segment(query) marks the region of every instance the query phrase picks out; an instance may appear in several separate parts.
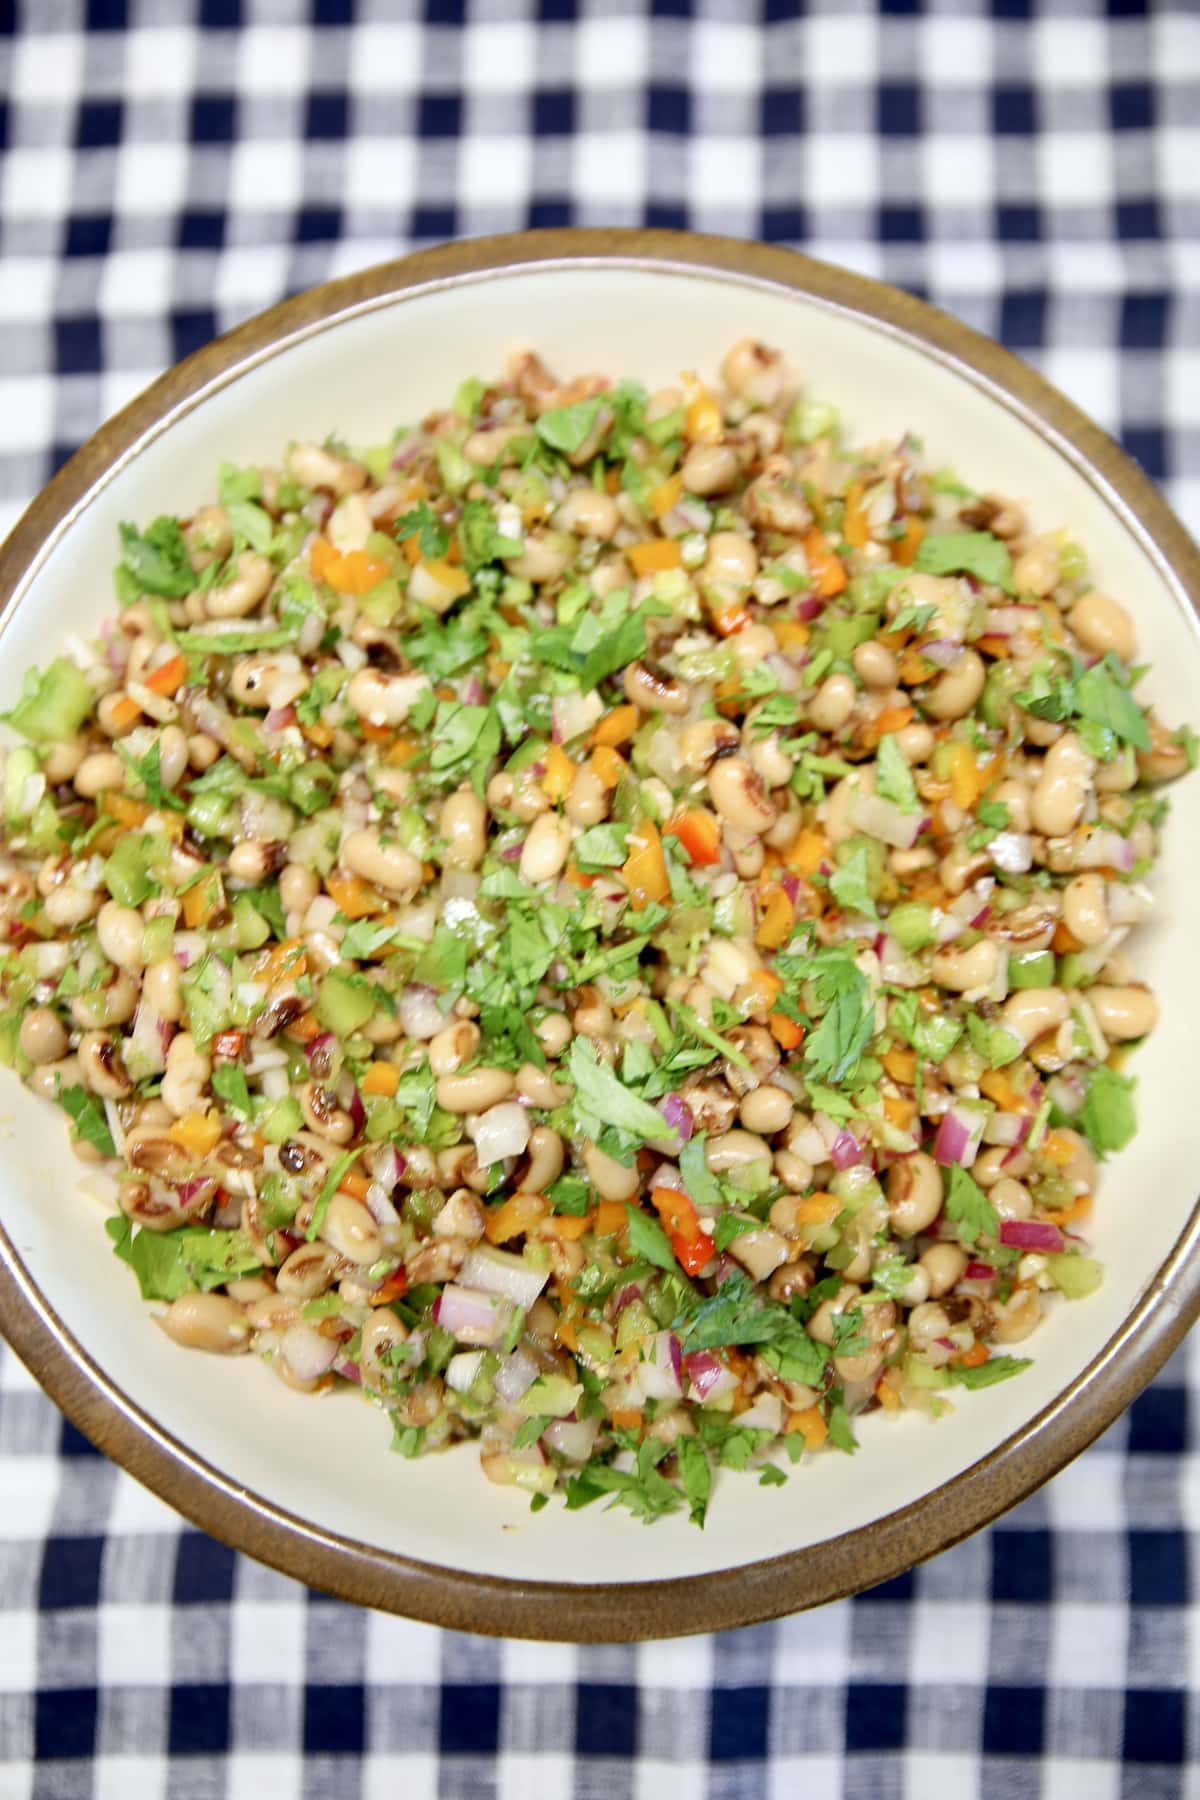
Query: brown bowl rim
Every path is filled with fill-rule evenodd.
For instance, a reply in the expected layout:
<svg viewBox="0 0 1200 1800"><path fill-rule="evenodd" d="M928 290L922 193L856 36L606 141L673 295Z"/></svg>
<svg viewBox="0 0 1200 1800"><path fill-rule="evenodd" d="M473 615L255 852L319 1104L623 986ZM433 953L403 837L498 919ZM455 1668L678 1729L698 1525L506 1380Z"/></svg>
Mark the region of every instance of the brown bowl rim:
<svg viewBox="0 0 1200 1800"><path fill-rule="evenodd" d="M920 1500L855 1531L784 1555L702 1576L633 1583L525 1583L434 1566L321 1530L245 1489L196 1455L120 1392L37 1290L8 1234L0 1226L0 1324L8 1341L67 1417L105 1453L198 1526L235 1548L341 1599L404 1614L448 1629L573 1642L633 1641L744 1626L839 1599L894 1577L988 1524L1056 1473L1098 1436L1156 1373L1200 1311L1200 1204L1129 1315L1085 1370L1042 1410L987 1456ZM346 318L423 292L531 268L603 263L711 277L803 297L911 344L972 383L1053 444L1141 543L1184 608L1200 612L1200 551L1147 478L1107 435L1033 369L959 321L898 289L782 248L714 236L636 229L563 229L471 240L440 246L319 285L254 317L169 370L96 432L33 501L0 550L0 616L19 601L53 544L118 468L204 398L284 347Z"/></svg>

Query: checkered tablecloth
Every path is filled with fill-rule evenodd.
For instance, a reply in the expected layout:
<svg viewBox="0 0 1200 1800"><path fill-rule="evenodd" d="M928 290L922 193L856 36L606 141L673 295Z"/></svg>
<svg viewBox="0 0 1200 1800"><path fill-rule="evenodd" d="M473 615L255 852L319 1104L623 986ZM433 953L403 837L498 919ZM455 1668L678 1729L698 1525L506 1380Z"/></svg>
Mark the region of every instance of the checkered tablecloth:
<svg viewBox="0 0 1200 1800"><path fill-rule="evenodd" d="M1194 0L1141 6L1130 0L823 0L306 0L28 0L0 2L0 521L6 527L60 459L169 362L288 291L452 235L569 223L685 226L785 241L918 290L1031 359L1125 441L1195 529L1200 523L1200 13ZM638 1648L575 1649L460 1637L331 1602L208 1541L92 1451L0 1349L0 1800L246 1800L297 1794L309 1800L661 1800L1167 1800L1200 1795L1200 1615L1189 1572L1200 1524L1200 1457L1191 1416L1200 1388L1200 1357L1185 1348L1101 1443L998 1526L885 1589L771 1626Z"/></svg>

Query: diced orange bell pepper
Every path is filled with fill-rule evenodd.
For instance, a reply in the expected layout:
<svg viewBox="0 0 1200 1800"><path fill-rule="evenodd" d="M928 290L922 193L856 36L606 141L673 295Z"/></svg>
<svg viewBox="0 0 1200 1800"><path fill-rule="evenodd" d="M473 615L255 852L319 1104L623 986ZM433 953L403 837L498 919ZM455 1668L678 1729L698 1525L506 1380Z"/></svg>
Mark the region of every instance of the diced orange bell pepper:
<svg viewBox="0 0 1200 1800"><path fill-rule="evenodd" d="M849 582L846 571L841 561L829 547L823 534L819 529L813 528L804 537L803 546L815 596L825 599L832 598L843 591Z"/></svg>
<svg viewBox="0 0 1200 1800"><path fill-rule="evenodd" d="M173 696L186 679L187 665L185 658L180 654L176 653L146 675L144 685L160 696L168 697Z"/></svg>
<svg viewBox="0 0 1200 1800"><path fill-rule="evenodd" d="M882 1407L890 1412L896 1412L902 1409L903 1404L894 1379L896 1371L884 1370L876 1384L875 1394Z"/></svg>
<svg viewBox="0 0 1200 1800"><path fill-rule="evenodd" d="M1076 1156L1076 1149L1072 1141L1061 1132L1056 1130L1049 1133L1041 1147L1041 1153L1044 1158L1059 1167L1066 1168Z"/></svg>
<svg viewBox="0 0 1200 1800"><path fill-rule="evenodd" d="M800 832L785 854L785 860L788 870L803 877L809 877L817 871L830 854L829 843L823 832L813 828L806 828Z"/></svg>
<svg viewBox="0 0 1200 1800"><path fill-rule="evenodd" d="M312 575L319 580L327 580L330 567L337 562L339 554L333 544L323 536L317 536L309 547L309 564Z"/></svg>
<svg viewBox="0 0 1200 1800"><path fill-rule="evenodd" d="M627 1229L628 1219L624 1203L616 1201L602 1201L595 1207L593 1228L597 1236L606 1237L621 1233Z"/></svg>
<svg viewBox="0 0 1200 1800"><path fill-rule="evenodd" d="M559 803L567 797L575 778L577 766L559 744L551 744L545 753L543 773L540 780L541 789L553 803Z"/></svg>
<svg viewBox="0 0 1200 1800"><path fill-rule="evenodd" d="M549 1204L542 1195L519 1192L488 1213L484 1229L488 1241L493 1244L501 1244L530 1230L548 1213Z"/></svg>
<svg viewBox="0 0 1200 1800"><path fill-rule="evenodd" d="M805 647L810 639L810 628L801 621L783 617L772 617L769 622L781 650L791 650Z"/></svg>
<svg viewBox="0 0 1200 1800"><path fill-rule="evenodd" d="M714 815L708 809L699 807L678 812L666 827L666 835L674 836L683 845L693 866L713 866L721 861L721 828Z"/></svg>
<svg viewBox="0 0 1200 1800"><path fill-rule="evenodd" d="M219 872L214 871L193 883L183 895L182 904L183 919L187 928L193 930L204 928L225 906L224 886Z"/></svg>
<svg viewBox="0 0 1200 1800"><path fill-rule="evenodd" d="M632 738L638 727L641 716L637 707L631 704L623 704L615 707L598 722L592 733L590 742L595 747L616 748Z"/></svg>
<svg viewBox="0 0 1200 1800"><path fill-rule="evenodd" d="M1060 920L1056 926L1052 940L1052 947L1056 954L1064 955L1076 952L1082 949L1082 944L1064 921Z"/></svg>
<svg viewBox="0 0 1200 1800"><path fill-rule="evenodd" d="M863 485L861 481L854 481L846 492L842 533L844 539L855 548L862 548L867 544L870 534L869 520L863 505Z"/></svg>
<svg viewBox="0 0 1200 1800"><path fill-rule="evenodd" d="M969 1349L951 1355L949 1360L952 1365L969 1368L979 1367L989 1360L989 1353L985 1344L977 1341Z"/></svg>
<svg viewBox="0 0 1200 1800"><path fill-rule="evenodd" d="M701 1232L700 1220L696 1209L688 1194L680 1189L667 1186L658 1186L652 1189L650 1198L668 1235L681 1237L689 1241L695 1239Z"/></svg>
<svg viewBox="0 0 1200 1800"><path fill-rule="evenodd" d="M795 1216L798 1223L812 1225L822 1225L837 1217L842 1208L842 1203L835 1195L822 1191L816 1191L796 1204Z"/></svg>
<svg viewBox="0 0 1200 1800"><path fill-rule="evenodd" d="M986 1070L979 1080L980 1091L1004 1111L1017 1112L1024 1110L1025 1102L1022 1096L1015 1090L1007 1073L1003 1069Z"/></svg>
<svg viewBox="0 0 1200 1800"><path fill-rule="evenodd" d="M471 583L468 577L461 568L457 568L445 559L421 559L422 565L435 582L454 599L460 598L470 592Z"/></svg>
<svg viewBox="0 0 1200 1800"><path fill-rule="evenodd" d="M387 910L387 903L377 891L359 877L335 873L328 875L325 883L327 891L335 901L339 909L347 918L353 920L374 915Z"/></svg>
<svg viewBox="0 0 1200 1800"><path fill-rule="evenodd" d="M330 541L320 536L312 544L309 554L310 570L317 579L324 581L340 593L358 596L368 593L391 573L388 563L370 557L365 550L359 549L340 553Z"/></svg>
<svg viewBox="0 0 1200 1800"><path fill-rule="evenodd" d="M402 1266L388 1277L384 1283L369 1296L369 1306L376 1307L388 1304L394 1300L403 1298L408 1290L408 1280L406 1271Z"/></svg>
<svg viewBox="0 0 1200 1800"><path fill-rule="evenodd" d="M364 1095L384 1097L392 1097L396 1093L399 1083L399 1071L395 1065L384 1061L375 1061L370 1065L361 1082L360 1089Z"/></svg>
<svg viewBox="0 0 1200 1800"><path fill-rule="evenodd" d="M720 636L727 637L735 635L746 627L751 621L751 615L746 605L739 600L722 606L710 606L710 615L714 626Z"/></svg>
<svg viewBox="0 0 1200 1800"><path fill-rule="evenodd" d="M310 1010L304 1013L285 1028L284 1035L293 1041L299 1043L310 1043L322 1033L323 1028L320 1022Z"/></svg>
<svg viewBox="0 0 1200 1800"><path fill-rule="evenodd" d="M792 1050L798 1047L803 1040L804 1028L784 1012L774 1011L768 1017L768 1027L772 1036L783 1050Z"/></svg>
<svg viewBox="0 0 1200 1800"><path fill-rule="evenodd" d="M719 444L725 434L721 408L716 398L709 390L696 383L692 385L688 406L685 411L684 436L690 443Z"/></svg>
<svg viewBox="0 0 1200 1800"><path fill-rule="evenodd" d="M344 1173L339 1182L339 1191L347 1194L361 1203L365 1204L371 1183L370 1177L356 1169L351 1168Z"/></svg>
<svg viewBox="0 0 1200 1800"><path fill-rule="evenodd" d="M823 1446L828 1435L828 1428L819 1407L815 1405L806 1409L789 1413L785 1428L787 1434L798 1433L804 1437L806 1451L816 1451Z"/></svg>
<svg viewBox="0 0 1200 1800"><path fill-rule="evenodd" d="M915 1052L892 1048L883 1055L882 1059L885 1070L892 1079L902 1085L911 1086L916 1082L917 1060Z"/></svg>
<svg viewBox="0 0 1200 1800"><path fill-rule="evenodd" d="M99 797L100 810L106 813L119 823L130 828L136 828L141 826L151 811L150 807L143 802L113 790L105 790Z"/></svg>
<svg viewBox="0 0 1200 1800"><path fill-rule="evenodd" d="M307 957L303 943L299 938L283 940L268 953L255 973L255 979L265 985L268 989L286 978L297 979L307 972Z"/></svg>
<svg viewBox="0 0 1200 1800"><path fill-rule="evenodd" d="M613 1407L610 1416L612 1424L617 1430L632 1431L640 1430L644 1422L644 1416L641 1410L635 1407Z"/></svg>
<svg viewBox="0 0 1200 1800"><path fill-rule="evenodd" d="M668 513L681 497L683 490L682 476L677 472L658 485L650 494L650 506L655 518L660 519Z"/></svg>
<svg viewBox="0 0 1200 1800"><path fill-rule="evenodd" d="M651 820L642 820L631 831L628 839L629 855L620 871L637 909L641 909L653 902L665 902L671 897L670 879L658 829Z"/></svg>
<svg viewBox="0 0 1200 1800"><path fill-rule="evenodd" d="M1046 1221L1062 1227L1071 1225L1088 1216L1092 1210L1093 1200L1091 1193L1084 1192L1079 1195L1065 1208L1047 1212L1042 1215Z"/></svg>
<svg viewBox="0 0 1200 1800"><path fill-rule="evenodd" d="M948 762L948 771L953 801L964 811L971 811L980 791L979 771L975 756L966 743L958 742L952 746Z"/></svg>
<svg viewBox="0 0 1200 1800"><path fill-rule="evenodd" d="M624 553L631 566L639 576L670 570L681 567L681 552L678 542L669 538L661 537L626 546Z"/></svg>
<svg viewBox="0 0 1200 1800"><path fill-rule="evenodd" d="M771 884L757 891L757 922L754 935L756 943L762 948L776 949L786 943L795 923L795 907L782 884Z"/></svg>
<svg viewBox="0 0 1200 1800"><path fill-rule="evenodd" d="M899 672L900 681L909 686L919 686L928 679L932 671L932 666L921 655L918 649L910 647L905 653L900 663Z"/></svg>
<svg viewBox="0 0 1200 1800"><path fill-rule="evenodd" d="M918 515L909 515L905 524L905 532L903 537L894 542L892 550L893 561L902 566L911 566L915 559L926 532L925 522Z"/></svg>
<svg viewBox="0 0 1200 1800"><path fill-rule="evenodd" d="M125 694L114 700L111 709L111 720L119 731L128 730L141 716L141 709L132 698Z"/></svg>
<svg viewBox="0 0 1200 1800"><path fill-rule="evenodd" d="M915 1100L893 1095L884 1095L883 1100L883 1109L888 1122L900 1130L908 1131L915 1120L917 1111Z"/></svg>
<svg viewBox="0 0 1200 1800"><path fill-rule="evenodd" d="M605 787L611 789L617 787L628 771L628 765L616 749L606 745L600 745L593 751L588 763L592 771Z"/></svg>
<svg viewBox="0 0 1200 1800"><path fill-rule="evenodd" d="M190 1155L196 1158L207 1156L221 1140L222 1132L220 1117L215 1108L210 1108L204 1112L191 1112L178 1119L169 1129L167 1136Z"/></svg>
<svg viewBox="0 0 1200 1800"><path fill-rule="evenodd" d="M865 722L859 735L861 743L868 748L874 748L884 736L895 733L911 722L914 716L913 708L908 703L883 708L874 717Z"/></svg>
<svg viewBox="0 0 1200 1800"><path fill-rule="evenodd" d="M551 1217L544 1221L543 1230L561 1241L574 1242L581 1238L591 1227L589 1215L562 1214Z"/></svg>

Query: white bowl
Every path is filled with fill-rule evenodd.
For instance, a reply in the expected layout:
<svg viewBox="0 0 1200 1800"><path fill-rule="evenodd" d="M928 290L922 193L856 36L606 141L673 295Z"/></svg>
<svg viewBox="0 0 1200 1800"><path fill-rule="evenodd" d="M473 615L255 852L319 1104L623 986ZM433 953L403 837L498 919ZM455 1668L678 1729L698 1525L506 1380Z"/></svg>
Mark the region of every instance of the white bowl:
<svg viewBox="0 0 1200 1800"><path fill-rule="evenodd" d="M1036 1362L1017 1382L962 1398L948 1420L875 1415L863 1423L858 1456L824 1455L767 1490L749 1476L723 1475L703 1533L674 1517L648 1529L614 1510L529 1512L527 1498L485 1483L472 1445L410 1463L389 1455L386 1419L349 1393L317 1403L287 1391L264 1367L184 1353L157 1331L101 1229L105 1209L83 1191L61 1118L6 1076L0 1087L7 1151L0 1177L0 1298L7 1335L63 1408L109 1452L200 1524L291 1573L352 1598L459 1627L558 1638L628 1638L734 1625L812 1604L880 1580L955 1541L1030 1491L1087 1443L1148 1380L1200 1306L1195 1194L1200 1138L1191 1053L1200 961L1186 901L1200 871L1200 782L1174 791L1152 925L1137 935L1135 958L1162 1001L1162 1022L1137 1062L1140 1132L1132 1147L1108 1165L1089 1232L1108 1273L1096 1297L1056 1308L1028 1347ZM46 660L68 631L90 632L110 609L118 521L185 511L209 497L220 461L274 460L288 439L338 433L367 442L443 403L466 374L499 371L512 348L532 343L563 374L599 369L660 384L691 368L711 375L726 346L748 332L784 349L816 396L837 402L854 440L916 434L974 484L1022 499L1039 527L1064 525L1087 546L1099 584L1133 608L1143 655L1154 664L1144 688L1168 720L1184 719L1200 688L1200 638L1187 593L1200 591L1197 551L1137 470L1064 400L1002 350L900 293L777 250L668 233L540 233L437 250L317 290L258 318L165 376L85 447L35 504L0 554L3 614L0 703L12 704L27 666Z"/></svg>

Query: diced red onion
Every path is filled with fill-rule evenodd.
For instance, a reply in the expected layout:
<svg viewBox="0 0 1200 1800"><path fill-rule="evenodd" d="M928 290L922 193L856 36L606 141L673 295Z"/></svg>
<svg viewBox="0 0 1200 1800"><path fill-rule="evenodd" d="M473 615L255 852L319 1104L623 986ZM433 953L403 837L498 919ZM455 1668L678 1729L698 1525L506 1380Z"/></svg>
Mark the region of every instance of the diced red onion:
<svg viewBox="0 0 1200 1800"><path fill-rule="evenodd" d="M818 596L812 595L804 595L795 602L793 609L794 616L801 621L808 622L819 616L824 609L826 602Z"/></svg>
<svg viewBox="0 0 1200 1800"><path fill-rule="evenodd" d="M372 1169L376 1182L389 1192L393 1191L400 1180L407 1165L404 1157L393 1145L383 1145L375 1152Z"/></svg>
<svg viewBox="0 0 1200 1800"><path fill-rule="evenodd" d="M271 732L279 732L296 723L297 717L294 705L289 704L282 707L274 707L268 710L265 716L264 723L266 729Z"/></svg>
<svg viewBox="0 0 1200 1800"><path fill-rule="evenodd" d="M527 1110L516 1101L503 1101L491 1107L468 1126L468 1133L475 1145L477 1159L481 1167L487 1167L523 1153L529 1142L531 1127Z"/></svg>
<svg viewBox="0 0 1200 1800"><path fill-rule="evenodd" d="M515 862L519 860L522 854L523 846L523 841L499 852L499 859L508 862Z"/></svg>
<svg viewBox="0 0 1200 1800"><path fill-rule="evenodd" d="M324 1058L328 1058L330 1054L337 1046L337 1038L332 1032L322 1032L306 1044L304 1048L304 1054L310 1065ZM324 1065L328 1068L328 1062Z"/></svg>
<svg viewBox="0 0 1200 1800"><path fill-rule="evenodd" d="M400 1216L390 1198L388 1190L376 1179L369 1184L366 1196L366 1206L372 1217L379 1225L394 1225L400 1223Z"/></svg>
<svg viewBox="0 0 1200 1800"><path fill-rule="evenodd" d="M943 1166L957 1165L966 1168L971 1167L977 1156L988 1115L987 1108L974 1107L968 1102L955 1102L942 1118L935 1140L933 1153L936 1162Z"/></svg>
<svg viewBox="0 0 1200 1800"><path fill-rule="evenodd" d="M351 1083L349 1095L344 1103L352 1122L355 1136L361 1133L366 1124L367 1116L363 1100L356 1085Z"/></svg>
<svg viewBox="0 0 1200 1800"><path fill-rule="evenodd" d="M1074 1114L1082 1107L1085 1097L1085 1091L1082 1082L1074 1075L1069 1072L1054 1076L1047 1084L1046 1093L1057 1110L1067 1114Z"/></svg>
<svg viewBox="0 0 1200 1800"><path fill-rule="evenodd" d="M738 1385L738 1378L711 1351L699 1351L684 1357L683 1364L693 1396L702 1401L725 1392Z"/></svg>
<svg viewBox="0 0 1200 1800"><path fill-rule="evenodd" d="M519 1346L503 1360L494 1378L494 1384L497 1395L507 1404L516 1405L540 1374L539 1367L529 1350L523 1346Z"/></svg>
<svg viewBox="0 0 1200 1800"><path fill-rule="evenodd" d="M425 985L411 985L404 989L399 998L397 1010L398 1019L406 1037L411 1040L428 1041L445 1025L445 1018L438 1005L436 991Z"/></svg>
<svg viewBox="0 0 1200 1800"><path fill-rule="evenodd" d="M990 898L996 886L995 877L988 875L982 877L949 904L946 911L956 919L965 924L978 914L980 909Z"/></svg>
<svg viewBox="0 0 1200 1800"><path fill-rule="evenodd" d="M1133 843L1113 829L1098 829L1089 834L1076 849L1073 866L1078 869L1110 867L1127 874L1134 866L1136 859Z"/></svg>
<svg viewBox="0 0 1200 1800"><path fill-rule="evenodd" d="M1064 1248L1063 1235L1057 1226L1047 1222L1025 1219L1025 1220L1003 1220L1000 1230L1000 1240L1002 1244L1028 1251L1059 1252Z"/></svg>
<svg viewBox="0 0 1200 1800"><path fill-rule="evenodd" d="M866 1160L866 1153L863 1147L850 1131L842 1129L830 1147L829 1156L836 1169L842 1170L855 1166Z"/></svg>
<svg viewBox="0 0 1200 1800"><path fill-rule="evenodd" d="M653 1355L638 1364L637 1380L645 1399L677 1399L682 1392L680 1347L678 1341L670 1331L661 1331L655 1336Z"/></svg>
<svg viewBox="0 0 1200 1800"><path fill-rule="evenodd" d="M337 1342L323 1335L310 1324L302 1321L288 1327L280 1338L280 1351L294 1375L302 1381L314 1381L331 1368L339 1353Z"/></svg>
<svg viewBox="0 0 1200 1800"><path fill-rule="evenodd" d="M543 1290L549 1278L549 1270L536 1270L521 1257L489 1246L476 1246L469 1251L460 1271L461 1280L465 1286L504 1296L526 1312Z"/></svg>
<svg viewBox="0 0 1200 1800"><path fill-rule="evenodd" d="M876 793L855 790L851 798L848 811L851 824L860 831L895 848L911 849L928 825L928 820L918 813L905 813L899 806Z"/></svg>
<svg viewBox="0 0 1200 1800"><path fill-rule="evenodd" d="M783 1410L781 1397L765 1389L758 1394L750 1408L736 1416L736 1424L739 1428L780 1433L783 1425Z"/></svg>
<svg viewBox="0 0 1200 1800"><path fill-rule="evenodd" d="M615 1318L632 1302L641 1298L642 1294L642 1286L637 1283L629 1283L624 1286L614 1298L612 1311Z"/></svg>
<svg viewBox="0 0 1200 1800"><path fill-rule="evenodd" d="M963 641L948 638L930 641L919 646L919 654L942 669L947 669L957 661L963 650Z"/></svg>
<svg viewBox="0 0 1200 1800"><path fill-rule="evenodd" d="M984 1282L991 1281L995 1276L996 1270L990 1265L975 1261L969 1261L963 1272L964 1279Z"/></svg>
<svg viewBox="0 0 1200 1800"><path fill-rule="evenodd" d="M500 1295L457 1284L448 1284L442 1290L433 1308L434 1321L452 1334L459 1342L491 1348L504 1337L511 1317L511 1308Z"/></svg>
<svg viewBox="0 0 1200 1800"><path fill-rule="evenodd" d="M988 1119L983 1132L983 1141L991 1145L1009 1147L1018 1147L1023 1145L1031 1130L1033 1121L1033 1113L1014 1113L997 1111Z"/></svg>
<svg viewBox="0 0 1200 1800"><path fill-rule="evenodd" d="M660 1101L658 1109L667 1122L674 1130L681 1145L689 1140L694 1130L694 1120L691 1111L684 1100L678 1094L669 1094Z"/></svg>
<svg viewBox="0 0 1200 1800"><path fill-rule="evenodd" d="M444 1378L447 1386L453 1391L460 1394L467 1393L477 1378L485 1352L481 1350L459 1352L452 1356L446 1366Z"/></svg>
<svg viewBox="0 0 1200 1800"><path fill-rule="evenodd" d="M334 1373L355 1385L362 1385L363 1377L358 1363L347 1358L339 1356L332 1365Z"/></svg>
<svg viewBox="0 0 1200 1800"><path fill-rule="evenodd" d="M208 1176L195 1176L177 1185L175 1191L178 1205L184 1209L195 1210L211 1198L217 1187L216 1179Z"/></svg>
<svg viewBox="0 0 1200 1800"><path fill-rule="evenodd" d="M576 1464L587 1462L591 1455L599 1428L599 1419L593 1417L585 1419L556 1419L549 1424L543 1434L543 1442L568 1462Z"/></svg>

